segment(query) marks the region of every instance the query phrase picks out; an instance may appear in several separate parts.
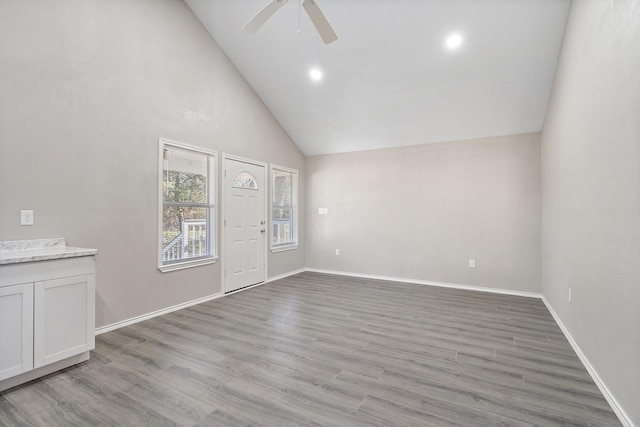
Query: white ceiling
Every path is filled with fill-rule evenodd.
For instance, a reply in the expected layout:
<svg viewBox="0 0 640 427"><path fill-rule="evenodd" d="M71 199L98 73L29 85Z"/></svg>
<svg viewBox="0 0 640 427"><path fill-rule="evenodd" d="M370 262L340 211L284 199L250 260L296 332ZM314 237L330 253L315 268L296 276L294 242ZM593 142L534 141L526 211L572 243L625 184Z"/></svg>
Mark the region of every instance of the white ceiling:
<svg viewBox="0 0 640 427"><path fill-rule="evenodd" d="M290 0L254 35L241 32L241 27L270 0L185 0L190 7L305 155L314 155L539 131L542 127L568 12L570 0L316 0L340 39L325 46L297 0ZM463 35L462 45L456 51L445 48L445 40L453 31ZM309 72L314 66L324 71L324 80L314 83L309 78ZM301 34L297 30L299 13Z"/></svg>

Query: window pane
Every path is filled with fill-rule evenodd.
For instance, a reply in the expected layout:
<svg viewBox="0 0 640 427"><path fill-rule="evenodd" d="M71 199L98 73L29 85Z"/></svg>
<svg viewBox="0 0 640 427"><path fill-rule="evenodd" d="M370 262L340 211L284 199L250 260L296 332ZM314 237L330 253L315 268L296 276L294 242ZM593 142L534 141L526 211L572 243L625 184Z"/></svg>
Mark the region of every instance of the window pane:
<svg viewBox="0 0 640 427"><path fill-rule="evenodd" d="M295 206L297 202L297 194L295 194L297 183L297 173L293 171L278 169L274 167L271 171L272 175L272 201L271 205L272 233L272 247L283 246L288 246L297 243L296 232L296 215Z"/></svg>
<svg viewBox="0 0 640 427"><path fill-rule="evenodd" d="M275 207L275 205L272 211L272 215L273 221L284 220L291 220L292 218L292 208L289 207L285 208Z"/></svg>
<svg viewBox="0 0 640 427"><path fill-rule="evenodd" d="M275 245L289 243L292 241L291 224L290 222L275 222L274 220L273 227L273 244Z"/></svg>
<svg viewBox="0 0 640 427"><path fill-rule="evenodd" d="M163 193L164 202L207 203L207 168L208 156L201 153L193 152L173 147L164 147Z"/></svg>
<svg viewBox="0 0 640 427"><path fill-rule="evenodd" d="M273 169L273 174L273 206L292 206L292 173Z"/></svg>
<svg viewBox="0 0 640 427"><path fill-rule="evenodd" d="M162 248L163 261L182 260L192 258L201 257L209 255L207 249L207 208L200 207L178 206L172 206L163 208L163 225Z"/></svg>
<svg viewBox="0 0 640 427"><path fill-rule="evenodd" d="M234 181L233 187L239 188L254 189L258 189L257 182L254 176L249 172L244 171L239 173L235 176Z"/></svg>

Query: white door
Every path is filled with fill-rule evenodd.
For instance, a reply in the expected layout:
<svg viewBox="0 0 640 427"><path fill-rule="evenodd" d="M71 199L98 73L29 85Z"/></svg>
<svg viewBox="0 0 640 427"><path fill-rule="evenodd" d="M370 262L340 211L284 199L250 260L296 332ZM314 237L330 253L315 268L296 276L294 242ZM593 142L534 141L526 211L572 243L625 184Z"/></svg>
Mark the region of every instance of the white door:
<svg viewBox="0 0 640 427"><path fill-rule="evenodd" d="M229 292L265 281L265 259L267 230L265 208L265 166L235 159L224 158L224 189L223 214L224 238L224 291Z"/></svg>

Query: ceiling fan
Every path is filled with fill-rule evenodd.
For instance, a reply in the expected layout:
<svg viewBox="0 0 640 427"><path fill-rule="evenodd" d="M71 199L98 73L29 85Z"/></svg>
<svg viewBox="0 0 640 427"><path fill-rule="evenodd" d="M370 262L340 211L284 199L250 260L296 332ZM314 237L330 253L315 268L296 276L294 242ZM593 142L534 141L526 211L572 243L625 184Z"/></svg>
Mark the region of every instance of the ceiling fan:
<svg viewBox="0 0 640 427"><path fill-rule="evenodd" d="M307 14L311 20L325 44L329 44L338 39L338 37L321 10L318 6L315 0L301 0L304 8ZM248 21L242 29L244 32L254 33L278 10L289 0L271 0L267 5Z"/></svg>

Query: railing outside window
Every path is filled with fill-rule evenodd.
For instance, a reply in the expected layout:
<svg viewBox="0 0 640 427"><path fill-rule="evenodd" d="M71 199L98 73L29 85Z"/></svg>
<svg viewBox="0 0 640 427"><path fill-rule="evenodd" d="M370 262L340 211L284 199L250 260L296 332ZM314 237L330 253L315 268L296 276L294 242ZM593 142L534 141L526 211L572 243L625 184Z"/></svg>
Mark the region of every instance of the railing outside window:
<svg viewBox="0 0 640 427"><path fill-rule="evenodd" d="M182 220L181 233L163 248L163 261L168 261L199 257L207 255L207 251L206 242L207 242L206 233L207 226L206 221L196 220Z"/></svg>

